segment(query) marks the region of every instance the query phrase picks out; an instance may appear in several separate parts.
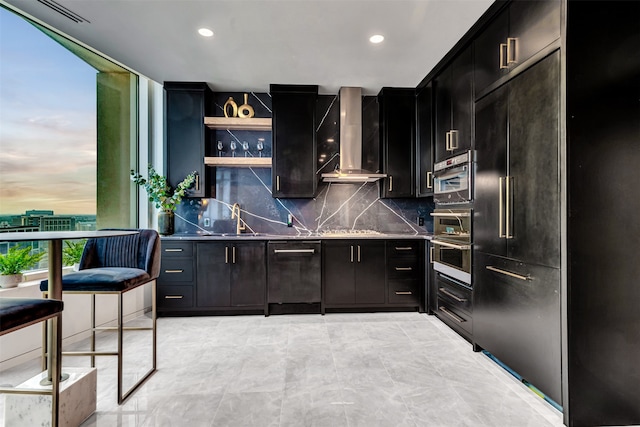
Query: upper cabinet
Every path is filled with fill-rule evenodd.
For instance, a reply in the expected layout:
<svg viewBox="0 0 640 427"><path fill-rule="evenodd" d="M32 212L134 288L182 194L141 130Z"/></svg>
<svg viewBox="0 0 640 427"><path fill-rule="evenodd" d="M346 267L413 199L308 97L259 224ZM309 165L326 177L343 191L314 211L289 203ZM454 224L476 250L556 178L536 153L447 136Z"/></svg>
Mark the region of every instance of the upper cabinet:
<svg viewBox="0 0 640 427"><path fill-rule="evenodd" d="M380 107L380 124L382 172L388 175L381 182L381 198L406 198L415 196L415 88L383 88L378 95Z"/></svg>
<svg viewBox="0 0 640 427"><path fill-rule="evenodd" d="M538 0L534 1L513 1L479 34L474 43L475 81L475 94L476 98L482 94L484 90L503 76L518 68L537 53L560 37L561 2L557 0Z"/></svg>
<svg viewBox="0 0 640 427"><path fill-rule="evenodd" d="M203 159L205 155L205 144L209 134L209 130L203 126L204 117L210 112L212 101L212 93L206 83L164 82L165 93L166 157L166 172L169 185L174 187L184 179L191 172L196 171L196 181L187 196L192 197L210 197L215 191L204 164Z"/></svg>
<svg viewBox="0 0 640 427"><path fill-rule="evenodd" d="M318 86L312 85L270 85L272 100L273 119L272 124L273 152L272 181L272 197L291 198L310 198L315 196L318 182L317 167L317 151L315 117Z"/></svg>
<svg viewBox="0 0 640 427"><path fill-rule="evenodd" d="M433 178L432 174L433 170L433 110L432 83L418 91L416 98L416 128L417 138L416 145L417 165L416 196L421 197L428 196L433 194Z"/></svg>
<svg viewBox="0 0 640 427"><path fill-rule="evenodd" d="M473 98L472 90L473 76L472 52L469 45L435 78L435 139L435 163L471 149L472 141L471 123Z"/></svg>

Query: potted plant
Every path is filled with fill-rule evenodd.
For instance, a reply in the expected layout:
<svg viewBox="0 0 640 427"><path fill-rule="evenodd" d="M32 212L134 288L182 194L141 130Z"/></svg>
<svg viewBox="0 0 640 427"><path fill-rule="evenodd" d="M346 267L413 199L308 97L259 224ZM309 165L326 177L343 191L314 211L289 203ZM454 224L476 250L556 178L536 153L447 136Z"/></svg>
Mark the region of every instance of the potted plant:
<svg viewBox="0 0 640 427"><path fill-rule="evenodd" d="M35 266L45 256L45 252L32 253L32 248L27 246L15 246L10 248L6 254L0 254L0 287L5 288L15 287L23 280L22 272Z"/></svg>
<svg viewBox="0 0 640 427"><path fill-rule="evenodd" d="M158 232L162 235L169 235L173 234L174 226L174 213L179 203L186 194L187 190L195 183L196 171L189 174L173 189L168 185L166 177L159 175L151 165L148 166L148 178L145 179L143 176L131 170L131 179L136 184L144 187L149 197L149 201L152 202L159 211L158 216Z"/></svg>
<svg viewBox="0 0 640 427"><path fill-rule="evenodd" d="M68 266L73 266L75 271L77 271L84 249L86 242L86 238L78 241L73 241L65 240L63 250L63 265Z"/></svg>

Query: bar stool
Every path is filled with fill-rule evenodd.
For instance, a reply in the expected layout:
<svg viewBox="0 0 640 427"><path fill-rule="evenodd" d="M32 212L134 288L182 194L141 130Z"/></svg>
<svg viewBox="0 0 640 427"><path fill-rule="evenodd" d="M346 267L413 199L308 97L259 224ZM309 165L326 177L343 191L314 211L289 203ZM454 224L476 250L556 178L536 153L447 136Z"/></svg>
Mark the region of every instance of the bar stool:
<svg viewBox="0 0 640 427"><path fill-rule="evenodd" d="M117 356L117 389L118 405L123 402L145 381L156 371L156 286L155 281L160 271L160 239L156 230L144 229L137 229L138 233L124 236L88 239L80 263L79 271L64 275L62 279L63 294L91 294L91 351L62 352L62 356L91 356L91 366L95 368L95 356ZM127 330L152 330L152 367L132 386L123 393L123 332ZM152 285L152 327L124 327L123 322L123 294L148 283ZM118 304L117 325L113 327L97 327L96 322L95 297L100 294L109 294L118 295ZM117 351L96 351L96 331L117 331ZM49 281L43 280L40 287L41 291L46 292Z"/></svg>
<svg viewBox="0 0 640 427"><path fill-rule="evenodd" d="M59 401L61 366L61 337L58 331L58 324L63 308L63 301L48 299L0 298L0 336L16 331L31 325L51 319L53 323L54 338L51 350L52 355L50 376L51 390L20 388L0 387L0 393L16 394L50 395L52 399L51 426L55 427L59 426Z"/></svg>

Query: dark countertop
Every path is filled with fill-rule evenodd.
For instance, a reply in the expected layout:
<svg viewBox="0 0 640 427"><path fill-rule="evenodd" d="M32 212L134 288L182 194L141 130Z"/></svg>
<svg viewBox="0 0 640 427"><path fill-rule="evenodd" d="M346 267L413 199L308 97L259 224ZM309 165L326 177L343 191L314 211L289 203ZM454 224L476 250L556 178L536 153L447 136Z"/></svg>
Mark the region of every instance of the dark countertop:
<svg viewBox="0 0 640 427"><path fill-rule="evenodd" d="M176 234L169 236L163 236L162 240L236 240L240 241L251 240L311 240L342 239L354 240L359 239L383 239L387 240L400 239L420 239L431 240L432 233L408 234L401 234L385 233L375 234L353 233L335 234L307 233L295 235L284 235L261 233L244 233L240 235L229 233L217 233L203 234Z"/></svg>

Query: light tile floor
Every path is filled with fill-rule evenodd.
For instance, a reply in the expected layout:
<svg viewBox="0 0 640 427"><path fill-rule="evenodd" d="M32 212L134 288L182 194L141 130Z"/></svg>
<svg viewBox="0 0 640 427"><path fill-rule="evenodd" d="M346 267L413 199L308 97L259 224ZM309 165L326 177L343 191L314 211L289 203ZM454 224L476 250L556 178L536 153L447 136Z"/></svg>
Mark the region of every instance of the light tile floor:
<svg viewBox="0 0 640 427"><path fill-rule="evenodd" d="M367 426L434 426L541 427L562 425L562 415L484 355L473 352L470 345L435 317L416 313L384 313L350 314L166 318L158 319L158 370L124 405L116 404L115 358L98 358L98 409L81 427L143 426L147 427L252 426ZM1 373L0 383L6 383L26 370L38 371L35 361ZM133 350L135 360L127 359L127 365L142 365L149 348ZM78 358L64 358L65 366L87 365Z"/></svg>

